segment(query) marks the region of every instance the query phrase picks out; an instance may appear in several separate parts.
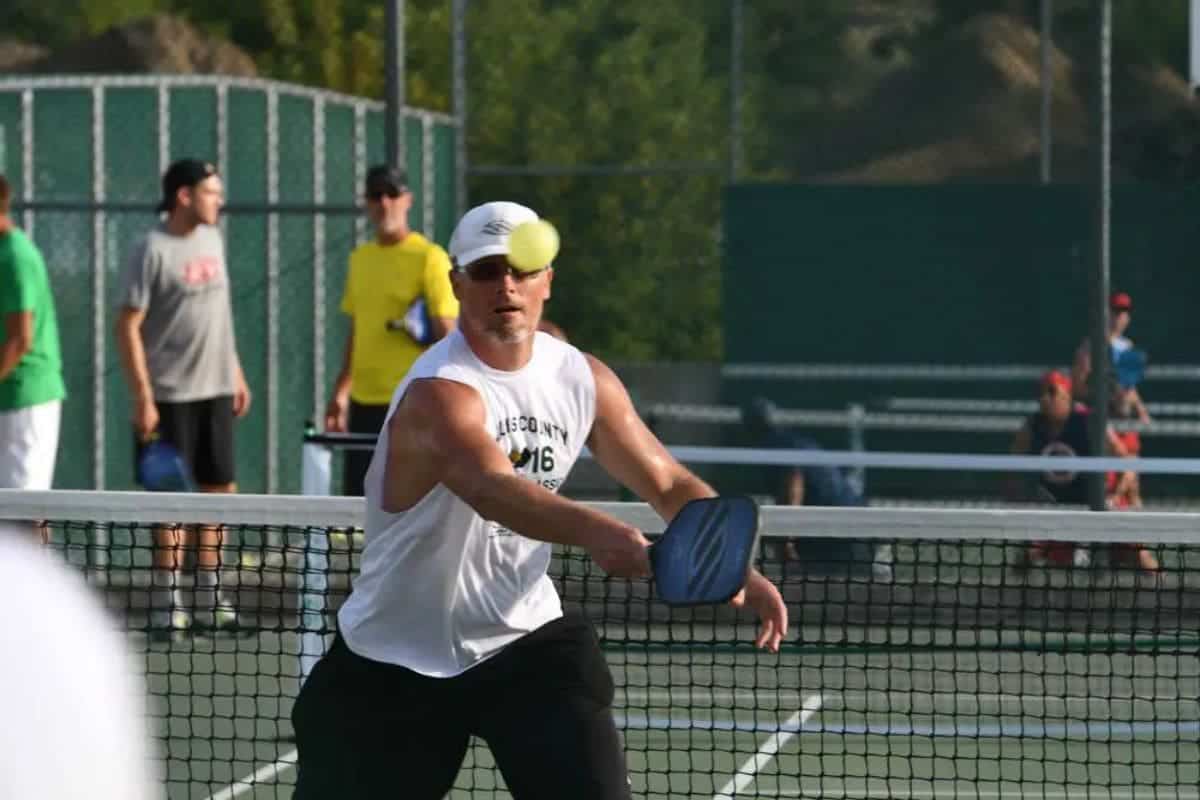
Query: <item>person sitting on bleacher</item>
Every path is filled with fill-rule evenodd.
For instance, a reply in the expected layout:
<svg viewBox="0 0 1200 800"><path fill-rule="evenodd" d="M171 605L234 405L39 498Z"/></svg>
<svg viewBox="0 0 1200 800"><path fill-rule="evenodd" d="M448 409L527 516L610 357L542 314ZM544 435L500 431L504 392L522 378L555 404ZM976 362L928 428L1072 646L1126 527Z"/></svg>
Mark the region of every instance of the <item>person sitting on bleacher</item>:
<svg viewBox="0 0 1200 800"><path fill-rule="evenodd" d="M1116 509L1134 509L1142 507L1139 477L1134 471L1109 472L1106 477L1106 495L1109 508ZM1111 396L1110 409L1110 418L1117 420L1129 420L1138 418L1135 388L1116 384ZM1141 445L1140 434L1136 431L1131 430L1114 433L1130 457L1138 457L1141 453Z"/></svg>
<svg viewBox="0 0 1200 800"><path fill-rule="evenodd" d="M1138 353L1131 339L1125 335L1131 322L1132 302L1130 295L1124 292L1115 292L1110 296L1108 339L1110 355L1114 364L1122 362L1128 355ZM1073 359L1071 371L1071 381L1073 397L1080 402L1086 402L1088 397L1088 383L1092 370L1090 339L1085 337L1077 348ZM1135 418L1143 422L1150 422L1150 415L1135 385L1131 389L1129 400Z"/></svg>
<svg viewBox="0 0 1200 800"><path fill-rule="evenodd" d="M1091 456L1091 450L1088 432L1088 413L1085 405L1072 401L1072 380L1059 371L1045 373L1040 383L1038 397L1039 409L1025 421L1014 437L1011 450L1014 454L1077 457ZM1047 470L1039 475L1033 494L1040 501L1083 506L1089 502L1085 474L1066 470Z"/></svg>
<svg viewBox="0 0 1200 800"><path fill-rule="evenodd" d="M1013 454L1067 457L1087 457L1092 455L1088 432L1088 407L1072 400L1071 379L1059 371L1051 371L1044 375L1040 384L1039 410L1030 416L1014 436L1012 450ZM1086 474L1069 470L1051 470L1040 473L1034 493L1037 499L1060 504L1086 505L1088 501ZM1026 555L1026 563L1032 567L1052 564L1086 566L1089 560L1087 550L1068 543L1037 541L1031 545ZM1144 570L1154 572L1159 568L1152 554L1144 548L1135 546L1131 548L1120 548L1113 554L1119 562L1125 563L1133 560ZM1112 455L1128 458L1131 454L1126 445L1110 427L1107 433L1107 451ZM1115 477L1114 487L1124 487L1136 481L1136 475L1128 470Z"/></svg>
<svg viewBox="0 0 1200 800"><path fill-rule="evenodd" d="M1109 509L1116 510L1137 510L1143 507L1138 474L1132 471L1108 473L1106 477L1106 502ZM1119 380L1115 383L1110 406L1110 415L1113 419L1138 420L1140 403L1135 386L1127 385ZM1122 563L1134 564L1145 573L1152 574L1160 571L1160 565L1154 553L1146 548L1130 544L1119 545L1115 554ZM1141 457L1141 441L1139 432L1130 430L1115 433L1130 457Z"/></svg>
<svg viewBox="0 0 1200 800"><path fill-rule="evenodd" d="M891 580L890 549L887 545L869 541L840 538L804 536L786 540L776 558L799 562L805 574L824 577L835 576L868 577L878 580ZM862 507L868 504L862 492L855 488L840 467L815 465L797 465L771 469L770 482L774 504L833 507ZM800 435L792 435L780 429L774 422L777 411L774 404L764 398L755 398L742 409L745 428L759 446L806 450L822 449L814 439Z"/></svg>

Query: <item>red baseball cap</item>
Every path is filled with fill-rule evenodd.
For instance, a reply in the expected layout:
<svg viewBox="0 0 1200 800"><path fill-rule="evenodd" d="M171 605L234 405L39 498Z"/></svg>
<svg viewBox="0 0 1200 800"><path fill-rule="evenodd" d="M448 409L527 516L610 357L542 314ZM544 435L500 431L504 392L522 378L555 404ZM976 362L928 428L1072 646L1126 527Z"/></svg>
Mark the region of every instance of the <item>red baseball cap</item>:
<svg viewBox="0 0 1200 800"><path fill-rule="evenodd" d="M1132 308L1132 303L1130 295L1124 292L1114 292L1110 298L1110 309L1120 311L1130 311Z"/></svg>
<svg viewBox="0 0 1200 800"><path fill-rule="evenodd" d="M1061 389L1069 394L1071 392L1072 384L1071 380L1067 375L1060 371L1056 370L1052 370L1043 375L1040 385L1042 389L1052 386Z"/></svg>

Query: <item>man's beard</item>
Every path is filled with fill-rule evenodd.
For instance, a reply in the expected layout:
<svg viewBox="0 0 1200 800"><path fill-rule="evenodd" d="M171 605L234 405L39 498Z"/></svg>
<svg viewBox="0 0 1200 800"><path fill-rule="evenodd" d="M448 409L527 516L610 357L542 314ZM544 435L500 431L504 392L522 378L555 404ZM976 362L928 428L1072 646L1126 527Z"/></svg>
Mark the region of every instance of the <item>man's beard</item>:
<svg viewBox="0 0 1200 800"><path fill-rule="evenodd" d="M405 224L403 218L384 218L378 224L378 231L384 235L393 236L397 235L403 231Z"/></svg>
<svg viewBox="0 0 1200 800"><path fill-rule="evenodd" d="M533 330L526 325L512 327L503 327L491 330L491 332L494 337L501 342L507 344L517 344L522 342L529 338Z"/></svg>

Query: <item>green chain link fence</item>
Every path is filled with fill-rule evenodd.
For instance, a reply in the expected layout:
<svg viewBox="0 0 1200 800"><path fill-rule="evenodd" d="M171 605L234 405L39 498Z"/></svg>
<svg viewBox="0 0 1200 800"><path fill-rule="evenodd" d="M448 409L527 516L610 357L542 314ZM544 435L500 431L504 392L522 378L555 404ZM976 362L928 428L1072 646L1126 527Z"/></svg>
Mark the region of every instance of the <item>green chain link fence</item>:
<svg viewBox="0 0 1200 800"><path fill-rule="evenodd" d="M341 358L346 328L337 312L349 251L369 234L358 202L366 166L384 160L384 106L379 102L271 81L203 76L89 76L73 77L0 78L0 169L13 184L18 222L33 236L46 258L57 305L69 395L64 411L55 488L132 488L132 451L128 399L112 332L121 272L134 241L155 222L161 172L172 159L188 156L214 161L226 179L228 203L224 223L240 356L256 400L250 414L236 429L238 478L243 491L289 492L299 490L299 439L305 421L319 414ZM445 245L455 218L455 124L447 115L407 108L404 114L407 167L414 197L411 225Z"/></svg>

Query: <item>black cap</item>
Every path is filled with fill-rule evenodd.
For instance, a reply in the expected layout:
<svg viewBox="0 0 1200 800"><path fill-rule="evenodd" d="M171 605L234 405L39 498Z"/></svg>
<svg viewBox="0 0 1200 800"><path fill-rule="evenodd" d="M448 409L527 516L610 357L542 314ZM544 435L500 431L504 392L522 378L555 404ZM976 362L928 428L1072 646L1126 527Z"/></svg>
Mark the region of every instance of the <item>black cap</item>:
<svg viewBox="0 0 1200 800"><path fill-rule="evenodd" d="M195 159L181 159L172 163L162 177L162 199L158 207L158 212L169 211L174 208L176 195L179 189L192 187L209 177L218 174L216 167L211 163Z"/></svg>
<svg viewBox="0 0 1200 800"><path fill-rule="evenodd" d="M365 185L365 195L370 196L382 194L393 195L399 195L408 191L407 175L402 169L386 165L374 165L367 171Z"/></svg>

